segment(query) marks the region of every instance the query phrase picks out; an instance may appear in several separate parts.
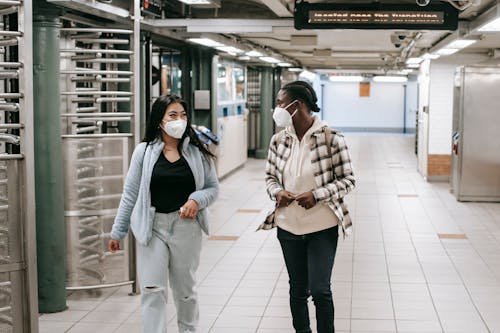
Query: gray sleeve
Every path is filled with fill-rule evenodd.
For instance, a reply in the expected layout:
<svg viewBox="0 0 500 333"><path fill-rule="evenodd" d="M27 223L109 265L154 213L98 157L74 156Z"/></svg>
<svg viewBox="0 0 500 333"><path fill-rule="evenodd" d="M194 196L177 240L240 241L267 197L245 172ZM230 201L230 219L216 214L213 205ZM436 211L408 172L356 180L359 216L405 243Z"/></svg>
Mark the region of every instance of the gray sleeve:
<svg viewBox="0 0 500 333"><path fill-rule="evenodd" d="M130 224L130 217L133 209L136 203L141 183L142 169L145 151L147 144L145 143L140 143L134 151L131 159L130 166L125 181L122 195L117 213L111 231L111 238L118 240L122 239L127 235Z"/></svg>

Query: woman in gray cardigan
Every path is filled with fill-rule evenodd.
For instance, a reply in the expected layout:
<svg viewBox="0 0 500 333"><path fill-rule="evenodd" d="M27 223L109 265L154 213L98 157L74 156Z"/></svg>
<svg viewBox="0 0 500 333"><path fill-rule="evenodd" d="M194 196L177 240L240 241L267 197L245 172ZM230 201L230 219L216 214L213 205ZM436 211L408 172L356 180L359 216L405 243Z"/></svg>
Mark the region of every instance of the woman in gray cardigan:
<svg viewBox="0 0 500 333"><path fill-rule="evenodd" d="M177 311L178 326L181 333L196 332L199 316L198 302L195 290L195 280L201 251L202 231L208 234L208 225L206 208L215 200L218 193L218 181L213 161L214 157L200 141L191 126L186 102L174 95L166 95L158 98L153 105L147 125L145 138L134 150L117 214L112 228L109 248L112 253L120 249L119 241L125 237L130 226L138 244L137 256L144 333L165 333L167 328L167 286L169 282Z"/></svg>

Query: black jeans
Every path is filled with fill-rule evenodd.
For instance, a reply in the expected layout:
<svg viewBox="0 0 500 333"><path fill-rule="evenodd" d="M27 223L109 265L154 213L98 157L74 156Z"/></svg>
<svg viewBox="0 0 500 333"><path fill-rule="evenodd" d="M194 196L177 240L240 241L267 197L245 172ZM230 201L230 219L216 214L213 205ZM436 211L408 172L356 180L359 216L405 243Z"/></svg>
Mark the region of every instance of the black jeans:
<svg viewBox="0 0 500 333"><path fill-rule="evenodd" d="M317 329L318 333L334 333L334 307L330 283L338 239L338 226L321 231L299 236L278 228L278 236L282 249L289 277L290 291L290 305L295 331L303 333L311 332L307 300L311 295L315 305L316 311Z"/></svg>

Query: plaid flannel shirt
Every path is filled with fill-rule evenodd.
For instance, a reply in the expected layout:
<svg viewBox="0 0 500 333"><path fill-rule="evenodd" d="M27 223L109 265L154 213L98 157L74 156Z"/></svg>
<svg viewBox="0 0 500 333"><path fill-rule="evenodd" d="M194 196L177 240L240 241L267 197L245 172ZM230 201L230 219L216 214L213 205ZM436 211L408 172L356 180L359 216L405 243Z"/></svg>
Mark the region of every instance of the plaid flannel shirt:
<svg viewBox="0 0 500 333"><path fill-rule="evenodd" d="M340 220L344 238L352 224L346 205L343 200L344 196L354 189L355 183L350 157L343 135L332 130L330 137L331 142L330 149L326 143L327 133L326 135L327 127L323 126L322 128L312 133L309 141L309 145L313 156L311 161L315 180L317 187L311 190L317 203L326 203L333 211ZM276 200L276 195L282 190L284 190L283 181L283 172L287 161L291 154L291 146L292 138L285 128L283 133L275 134L271 139L266 166L266 188L269 195L272 200ZM272 213L268 217L268 219L258 228L267 230L276 227Z"/></svg>

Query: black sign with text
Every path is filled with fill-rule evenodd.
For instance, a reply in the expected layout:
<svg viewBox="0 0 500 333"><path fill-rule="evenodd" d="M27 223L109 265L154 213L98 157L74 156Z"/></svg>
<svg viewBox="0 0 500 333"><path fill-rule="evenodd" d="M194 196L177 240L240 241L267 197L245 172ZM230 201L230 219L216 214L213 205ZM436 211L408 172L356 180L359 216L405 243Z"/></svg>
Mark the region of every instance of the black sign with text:
<svg viewBox="0 0 500 333"><path fill-rule="evenodd" d="M443 3L425 6L411 5L383 4L378 3L370 4L355 4L319 3L297 2L295 8L294 17L296 29L397 29L420 30L456 30L458 25L458 12L452 5Z"/></svg>

